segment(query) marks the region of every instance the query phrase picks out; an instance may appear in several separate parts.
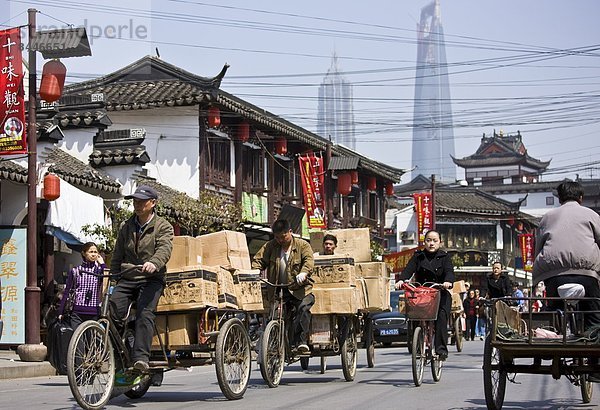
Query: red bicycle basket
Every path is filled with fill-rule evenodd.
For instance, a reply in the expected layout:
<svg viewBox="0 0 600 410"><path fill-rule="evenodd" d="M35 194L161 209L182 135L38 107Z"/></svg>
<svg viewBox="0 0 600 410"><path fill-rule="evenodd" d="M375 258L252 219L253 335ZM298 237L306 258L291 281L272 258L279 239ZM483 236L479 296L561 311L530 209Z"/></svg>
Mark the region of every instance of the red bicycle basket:
<svg viewBox="0 0 600 410"><path fill-rule="evenodd" d="M441 297L438 289L420 286L412 289L405 289L406 310L406 314L409 319L418 320L436 320Z"/></svg>

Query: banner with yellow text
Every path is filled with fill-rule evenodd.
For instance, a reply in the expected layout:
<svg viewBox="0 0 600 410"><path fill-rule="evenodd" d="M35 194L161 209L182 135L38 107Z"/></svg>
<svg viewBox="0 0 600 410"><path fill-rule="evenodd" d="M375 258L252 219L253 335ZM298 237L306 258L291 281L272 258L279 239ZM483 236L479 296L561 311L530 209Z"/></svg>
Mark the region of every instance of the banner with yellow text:
<svg viewBox="0 0 600 410"><path fill-rule="evenodd" d="M0 344L21 344L25 343L25 298L26 276L26 257L27 253L26 244L26 228L0 228L0 291L2 302L1 317L4 323L2 336L0 340Z"/></svg>
<svg viewBox="0 0 600 410"><path fill-rule="evenodd" d="M419 237L419 245L423 245L424 243L426 233L433 228L433 206L431 193L413 193L416 218L417 218L417 230Z"/></svg>
<svg viewBox="0 0 600 410"><path fill-rule="evenodd" d="M304 197L304 204L308 222L309 228L326 228L324 190L324 169L323 158L311 154L304 156L299 156L299 160L300 172Z"/></svg>
<svg viewBox="0 0 600 410"><path fill-rule="evenodd" d="M521 251L524 269L526 272L530 272L533 270L534 248L534 234L519 234L518 239Z"/></svg>

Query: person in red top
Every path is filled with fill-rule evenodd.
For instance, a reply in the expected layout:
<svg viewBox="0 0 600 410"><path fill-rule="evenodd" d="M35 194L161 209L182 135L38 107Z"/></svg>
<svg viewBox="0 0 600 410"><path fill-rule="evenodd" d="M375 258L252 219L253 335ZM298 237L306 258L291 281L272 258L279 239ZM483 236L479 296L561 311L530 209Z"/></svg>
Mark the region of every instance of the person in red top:
<svg viewBox="0 0 600 410"><path fill-rule="evenodd" d="M467 298L463 301L463 306L466 318L466 341L471 340L472 342L475 338L477 320L477 316L478 300L476 299L474 290L470 290Z"/></svg>

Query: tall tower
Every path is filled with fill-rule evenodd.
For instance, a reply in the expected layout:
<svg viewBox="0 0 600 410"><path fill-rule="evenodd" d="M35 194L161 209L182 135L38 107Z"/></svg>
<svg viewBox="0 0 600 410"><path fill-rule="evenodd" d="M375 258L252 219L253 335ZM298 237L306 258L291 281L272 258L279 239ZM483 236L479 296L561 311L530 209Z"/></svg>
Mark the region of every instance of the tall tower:
<svg viewBox="0 0 600 410"><path fill-rule="evenodd" d="M441 19L439 0L435 0L421 10L420 22L417 27L418 37L418 45L413 122L412 159L413 171L413 177L421 174L427 177L434 173L438 180L446 182L456 182L456 167L452 159L455 153L452 112L448 77L443 29Z"/></svg>
<svg viewBox="0 0 600 410"><path fill-rule="evenodd" d="M331 65L319 88L318 103L317 134L328 139L330 136L332 141L338 144L341 144L353 150L356 150L356 141L353 108L353 95L352 86L342 75L338 67L337 55L334 52Z"/></svg>

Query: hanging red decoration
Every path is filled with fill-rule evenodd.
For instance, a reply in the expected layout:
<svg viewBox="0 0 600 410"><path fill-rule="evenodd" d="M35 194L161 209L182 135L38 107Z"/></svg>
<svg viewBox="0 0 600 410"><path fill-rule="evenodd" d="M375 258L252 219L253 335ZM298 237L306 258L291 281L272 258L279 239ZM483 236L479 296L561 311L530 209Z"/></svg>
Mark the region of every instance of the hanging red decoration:
<svg viewBox="0 0 600 410"><path fill-rule="evenodd" d="M368 178L367 189L371 191L375 191L377 187L377 182L376 177L374 177L372 176Z"/></svg>
<svg viewBox="0 0 600 410"><path fill-rule="evenodd" d="M391 182L387 182L385 186L386 195L389 196L393 196L394 194L394 188L392 183Z"/></svg>
<svg viewBox="0 0 600 410"><path fill-rule="evenodd" d="M238 139L242 142L246 142L249 140L250 128L250 124L244 121L239 124L238 129Z"/></svg>
<svg viewBox="0 0 600 410"><path fill-rule="evenodd" d="M208 108L208 124L210 128L215 128L221 125L220 111L219 108L214 106L212 106Z"/></svg>
<svg viewBox="0 0 600 410"><path fill-rule="evenodd" d="M358 184L359 180L359 175L357 170L354 170L350 172L351 176L351 183L354 185Z"/></svg>
<svg viewBox="0 0 600 410"><path fill-rule="evenodd" d="M58 60L50 60L43 67L42 77L39 92L41 98L47 102L53 102L59 100L62 94L66 75L66 67Z"/></svg>
<svg viewBox="0 0 600 410"><path fill-rule="evenodd" d="M288 151L287 146L287 139L283 138L277 138L275 141L275 153L279 155L286 155Z"/></svg>
<svg viewBox="0 0 600 410"><path fill-rule="evenodd" d="M337 186L337 191L340 195L344 195L345 196L349 195L352 189L351 178L351 174L349 173L343 173L338 175Z"/></svg>
<svg viewBox="0 0 600 410"><path fill-rule="evenodd" d="M43 196L45 200L51 201L55 200L60 197L60 179L56 175L48 173L43 180Z"/></svg>

